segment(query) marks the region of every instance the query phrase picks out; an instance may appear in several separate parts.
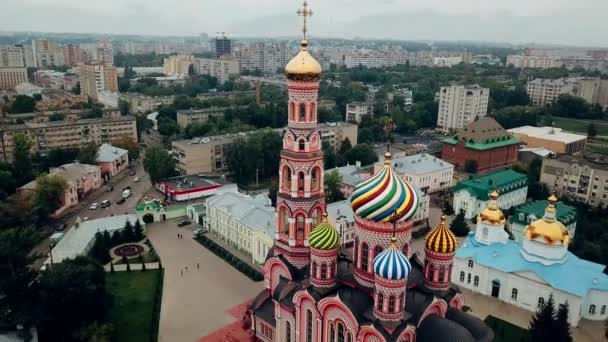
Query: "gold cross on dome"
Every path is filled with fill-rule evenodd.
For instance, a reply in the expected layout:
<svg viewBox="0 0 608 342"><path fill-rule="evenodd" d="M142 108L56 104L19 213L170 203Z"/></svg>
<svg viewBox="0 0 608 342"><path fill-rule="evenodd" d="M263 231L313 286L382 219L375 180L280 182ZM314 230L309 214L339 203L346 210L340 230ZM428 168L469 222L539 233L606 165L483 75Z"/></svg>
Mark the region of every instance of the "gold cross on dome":
<svg viewBox="0 0 608 342"><path fill-rule="evenodd" d="M297 11L298 15L303 17L303 27L302 31L303 33L303 40L307 40L307 25L308 17L310 17L313 15L313 11L308 8L307 0L304 0L303 5L303 7Z"/></svg>

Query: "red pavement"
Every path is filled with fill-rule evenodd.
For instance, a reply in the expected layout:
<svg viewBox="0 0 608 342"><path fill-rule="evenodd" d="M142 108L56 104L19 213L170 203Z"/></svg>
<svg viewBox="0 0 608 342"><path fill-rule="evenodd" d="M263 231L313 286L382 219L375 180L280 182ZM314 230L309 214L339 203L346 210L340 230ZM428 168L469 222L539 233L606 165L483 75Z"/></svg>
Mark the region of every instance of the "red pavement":
<svg viewBox="0 0 608 342"><path fill-rule="evenodd" d="M241 320L250 302L248 301L232 308L227 311L230 315L234 317L236 321L217 330L206 336L200 338L197 342L235 342L250 341L250 336L248 331L243 330L241 326Z"/></svg>

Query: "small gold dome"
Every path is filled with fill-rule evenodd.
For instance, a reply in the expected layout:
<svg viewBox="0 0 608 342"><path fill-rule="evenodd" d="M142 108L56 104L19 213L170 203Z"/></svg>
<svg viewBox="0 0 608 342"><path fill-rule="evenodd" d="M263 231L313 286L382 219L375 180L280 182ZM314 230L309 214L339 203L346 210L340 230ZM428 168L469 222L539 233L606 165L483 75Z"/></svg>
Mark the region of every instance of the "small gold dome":
<svg viewBox="0 0 608 342"><path fill-rule="evenodd" d="M549 199L549 204L546 210L544 217L535 221L526 227L524 234L528 240L534 240L540 237L546 243L549 245L555 245L559 242L566 247L569 244L570 240L569 232L565 226L555 218L557 211L555 205L557 199L553 194Z"/></svg>
<svg viewBox="0 0 608 342"><path fill-rule="evenodd" d="M301 48L298 54L287 64L285 69L287 77L290 79L311 78L318 78L322 72L322 68L318 61L311 55L307 48L308 44L307 41L302 41Z"/></svg>
<svg viewBox="0 0 608 342"><path fill-rule="evenodd" d="M502 211L498 207L496 202L499 196L499 194L494 190L490 195L491 201L487 208L482 211L479 215L478 221L485 222L491 224L496 225L500 224L501 225L505 224L505 217Z"/></svg>

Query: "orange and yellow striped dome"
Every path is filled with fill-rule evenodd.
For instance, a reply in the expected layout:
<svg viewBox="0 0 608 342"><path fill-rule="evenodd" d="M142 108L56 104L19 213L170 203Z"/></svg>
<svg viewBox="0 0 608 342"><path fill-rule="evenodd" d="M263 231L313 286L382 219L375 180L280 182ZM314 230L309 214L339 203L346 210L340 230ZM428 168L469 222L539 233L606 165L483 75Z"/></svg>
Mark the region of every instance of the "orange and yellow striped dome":
<svg viewBox="0 0 608 342"><path fill-rule="evenodd" d="M447 224L446 216L444 214L441 218L441 223L435 228L430 232L429 232L425 238L425 245L426 249L434 252L441 253L455 253L457 246L457 240L455 236L452 232Z"/></svg>

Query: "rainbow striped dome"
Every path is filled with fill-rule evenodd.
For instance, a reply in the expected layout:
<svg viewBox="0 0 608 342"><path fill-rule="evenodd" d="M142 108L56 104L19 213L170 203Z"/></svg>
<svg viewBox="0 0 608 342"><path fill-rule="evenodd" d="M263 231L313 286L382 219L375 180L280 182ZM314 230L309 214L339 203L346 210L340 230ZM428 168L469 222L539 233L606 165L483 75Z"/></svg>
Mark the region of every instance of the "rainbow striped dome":
<svg viewBox="0 0 608 342"><path fill-rule="evenodd" d="M438 226L428 233L425 239L425 246L428 250L439 253L454 253L456 250L458 242L455 236L448 226L446 216L441 216L441 222Z"/></svg>
<svg viewBox="0 0 608 342"><path fill-rule="evenodd" d="M309 242L311 247L320 250L332 250L337 248L339 244L339 237L338 233L335 228L328 223L327 218L327 214L323 213L323 221L313 229L309 236Z"/></svg>
<svg viewBox="0 0 608 342"><path fill-rule="evenodd" d="M397 248L395 239L394 238L389 247L374 258L373 265L375 274L383 278L391 280L400 280L406 278L409 274L411 270L411 265L406 256Z"/></svg>
<svg viewBox="0 0 608 342"><path fill-rule="evenodd" d="M369 179L357 185L351 198L351 205L355 213L359 216L363 218L378 222L391 222L394 218L393 216L396 212L396 218L398 222L412 218L415 214L419 205L419 198L413 187L395 174L390 165L390 153L385 154L385 164L383 170L378 173Z"/></svg>

